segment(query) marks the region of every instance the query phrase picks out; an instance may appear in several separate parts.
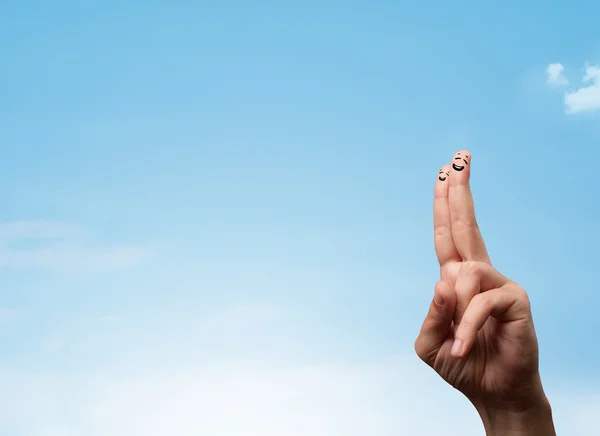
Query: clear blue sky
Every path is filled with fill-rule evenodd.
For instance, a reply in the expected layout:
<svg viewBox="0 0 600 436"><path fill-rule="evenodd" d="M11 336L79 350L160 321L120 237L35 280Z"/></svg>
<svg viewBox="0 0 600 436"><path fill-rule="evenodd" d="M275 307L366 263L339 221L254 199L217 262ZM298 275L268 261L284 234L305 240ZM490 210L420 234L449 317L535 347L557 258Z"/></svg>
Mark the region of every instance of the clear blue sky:
<svg viewBox="0 0 600 436"><path fill-rule="evenodd" d="M202 380L215 380L209 368L236 367L222 376L229 380L242 362L303 370L338 364L344 373L400 355L429 377L411 358L412 344L433 293L438 272L432 244L431 201L436 172L459 148L473 151L472 181L480 224L495 266L530 291L540 341L543 374L554 395L600 394L598 338L598 192L600 120L594 101L575 113L567 113L565 95L589 86L587 97L595 98L594 80L582 82L585 67L600 64L599 5L594 2L487 2L344 2L329 0L295 2L189 1L9 1L0 3L0 223L0 368L11 388L0 394L0 404L11 404L0 421L0 433L7 436L62 434L127 434L128 416L115 418L109 406L96 406L98 395L71 404L80 382L121 371L133 374L175 373L183 364ZM235 414L208 424L200 415L178 430L181 436L196 428L211 436L248 434L222 423L238 422ZM355 397L371 405L373 416L385 415L386 408L411 398L410 388L400 392L371 392ZM547 66L562 63L569 85L547 84ZM429 378L412 390L444 392L454 399L452 390ZM383 425L371 434L396 434L402 420ZM50 414L46 401L28 405L27 397L45 395L57 404ZM335 414L318 419L332 419L327 435L341 431ZM410 374L399 364L395 376L399 387ZM564 431L576 434L569 417L564 411ZM307 425L318 418L310 414L297 418ZM345 415L350 430L361 427ZM472 414L465 417L466 427L478 418ZM322 435L308 426L304 434Z"/></svg>

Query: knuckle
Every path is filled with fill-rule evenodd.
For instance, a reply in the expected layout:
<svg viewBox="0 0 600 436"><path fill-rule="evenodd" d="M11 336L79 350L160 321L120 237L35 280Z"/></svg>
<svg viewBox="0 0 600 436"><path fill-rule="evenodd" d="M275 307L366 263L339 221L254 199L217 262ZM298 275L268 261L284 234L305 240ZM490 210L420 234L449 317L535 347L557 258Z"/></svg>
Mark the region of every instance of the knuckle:
<svg viewBox="0 0 600 436"><path fill-rule="evenodd" d="M482 311L484 311L491 307L493 304L490 297L485 293L481 293L474 296L471 301L470 304L472 311L473 316L475 316Z"/></svg>
<svg viewBox="0 0 600 436"><path fill-rule="evenodd" d="M440 238L445 237L451 232L451 229L449 225L445 224L438 224L434 225L434 235L436 238Z"/></svg>
<svg viewBox="0 0 600 436"><path fill-rule="evenodd" d="M449 292L450 286L443 280L441 280L435 283L435 291L443 296Z"/></svg>
<svg viewBox="0 0 600 436"><path fill-rule="evenodd" d="M423 344L423 341L420 334L416 339L414 343L414 348L415 352L420 359L426 362L428 359L428 354Z"/></svg>
<svg viewBox="0 0 600 436"><path fill-rule="evenodd" d="M483 265L479 262L471 260L463 262L462 269L462 273L466 275L477 275L481 273L482 271Z"/></svg>
<svg viewBox="0 0 600 436"><path fill-rule="evenodd" d="M458 282L455 286L455 294L457 298L457 304L462 307L463 310L465 310L467 305L469 304L473 296L476 295L476 291L472 289L473 288L463 282Z"/></svg>
<svg viewBox="0 0 600 436"><path fill-rule="evenodd" d="M512 291L515 294L516 298L520 305L529 311L531 310L531 302L529 296L523 287L515 284L512 287Z"/></svg>
<svg viewBox="0 0 600 436"><path fill-rule="evenodd" d="M476 261L464 261L461 266L458 279L455 285L455 291L458 296L473 296L478 292L475 288L475 284L481 276L483 271L483 267L481 263Z"/></svg>
<svg viewBox="0 0 600 436"><path fill-rule="evenodd" d="M457 218L452 221L452 231L458 234L471 233L474 231L478 230L478 226L477 221L473 218L470 219L465 217L460 217L462 218Z"/></svg>
<svg viewBox="0 0 600 436"><path fill-rule="evenodd" d="M478 295L477 294L478 300L477 298L477 303L481 312L491 312L496 303L496 298L491 296L490 294L483 293Z"/></svg>

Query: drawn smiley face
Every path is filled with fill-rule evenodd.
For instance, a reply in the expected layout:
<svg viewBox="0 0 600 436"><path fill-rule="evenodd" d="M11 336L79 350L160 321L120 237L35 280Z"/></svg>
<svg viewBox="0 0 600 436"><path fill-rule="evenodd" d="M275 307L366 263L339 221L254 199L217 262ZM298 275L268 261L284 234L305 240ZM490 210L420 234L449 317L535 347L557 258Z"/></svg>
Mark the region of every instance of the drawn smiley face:
<svg viewBox="0 0 600 436"><path fill-rule="evenodd" d="M469 160L469 155L465 154L462 154L462 156L460 152L455 156L452 166L453 169L457 171L463 171L465 168L465 166L469 165L468 158Z"/></svg>
<svg viewBox="0 0 600 436"><path fill-rule="evenodd" d="M441 168L438 174L438 179L443 182L444 181L448 178L450 174L449 171L445 171L442 169Z"/></svg>

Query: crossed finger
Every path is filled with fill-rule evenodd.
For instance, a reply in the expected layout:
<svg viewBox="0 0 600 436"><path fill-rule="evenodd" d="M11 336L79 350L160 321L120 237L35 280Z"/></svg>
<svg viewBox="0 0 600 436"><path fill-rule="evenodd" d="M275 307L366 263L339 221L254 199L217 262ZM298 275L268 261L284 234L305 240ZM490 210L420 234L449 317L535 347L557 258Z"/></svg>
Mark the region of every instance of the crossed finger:
<svg viewBox="0 0 600 436"><path fill-rule="evenodd" d="M474 202L469 184L471 161L471 153L465 150L461 150L454 155L451 163L442 167L438 173L434 194L434 236L435 248L439 263L442 267L452 262L475 261L491 263L475 217Z"/></svg>
<svg viewBox="0 0 600 436"><path fill-rule="evenodd" d="M450 163L441 168L438 174L434 192L434 241L436 253L441 267L450 262L460 262L462 259L455 246L452 234L451 222L449 204L449 182L451 167Z"/></svg>
<svg viewBox="0 0 600 436"><path fill-rule="evenodd" d="M448 190L448 203L451 229L454 244L463 261L477 261L491 263L475 217L474 202L469 184L471 164L471 153L465 150L461 150L455 154L452 160L450 175L448 179L449 183Z"/></svg>

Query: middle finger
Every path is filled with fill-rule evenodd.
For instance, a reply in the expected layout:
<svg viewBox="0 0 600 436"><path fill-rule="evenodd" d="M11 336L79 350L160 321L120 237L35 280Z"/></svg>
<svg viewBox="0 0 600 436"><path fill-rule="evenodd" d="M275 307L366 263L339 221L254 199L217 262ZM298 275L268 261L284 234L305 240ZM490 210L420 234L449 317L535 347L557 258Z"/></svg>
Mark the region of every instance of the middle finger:
<svg viewBox="0 0 600 436"><path fill-rule="evenodd" d="M449 188L448 197L452 234L455 245L463 260L469 260L491 263L475 217L474 204L469 182L470 175L471 153L465 150L462 150L454 155L451 165L451 175L449 178Z"/></svg>

